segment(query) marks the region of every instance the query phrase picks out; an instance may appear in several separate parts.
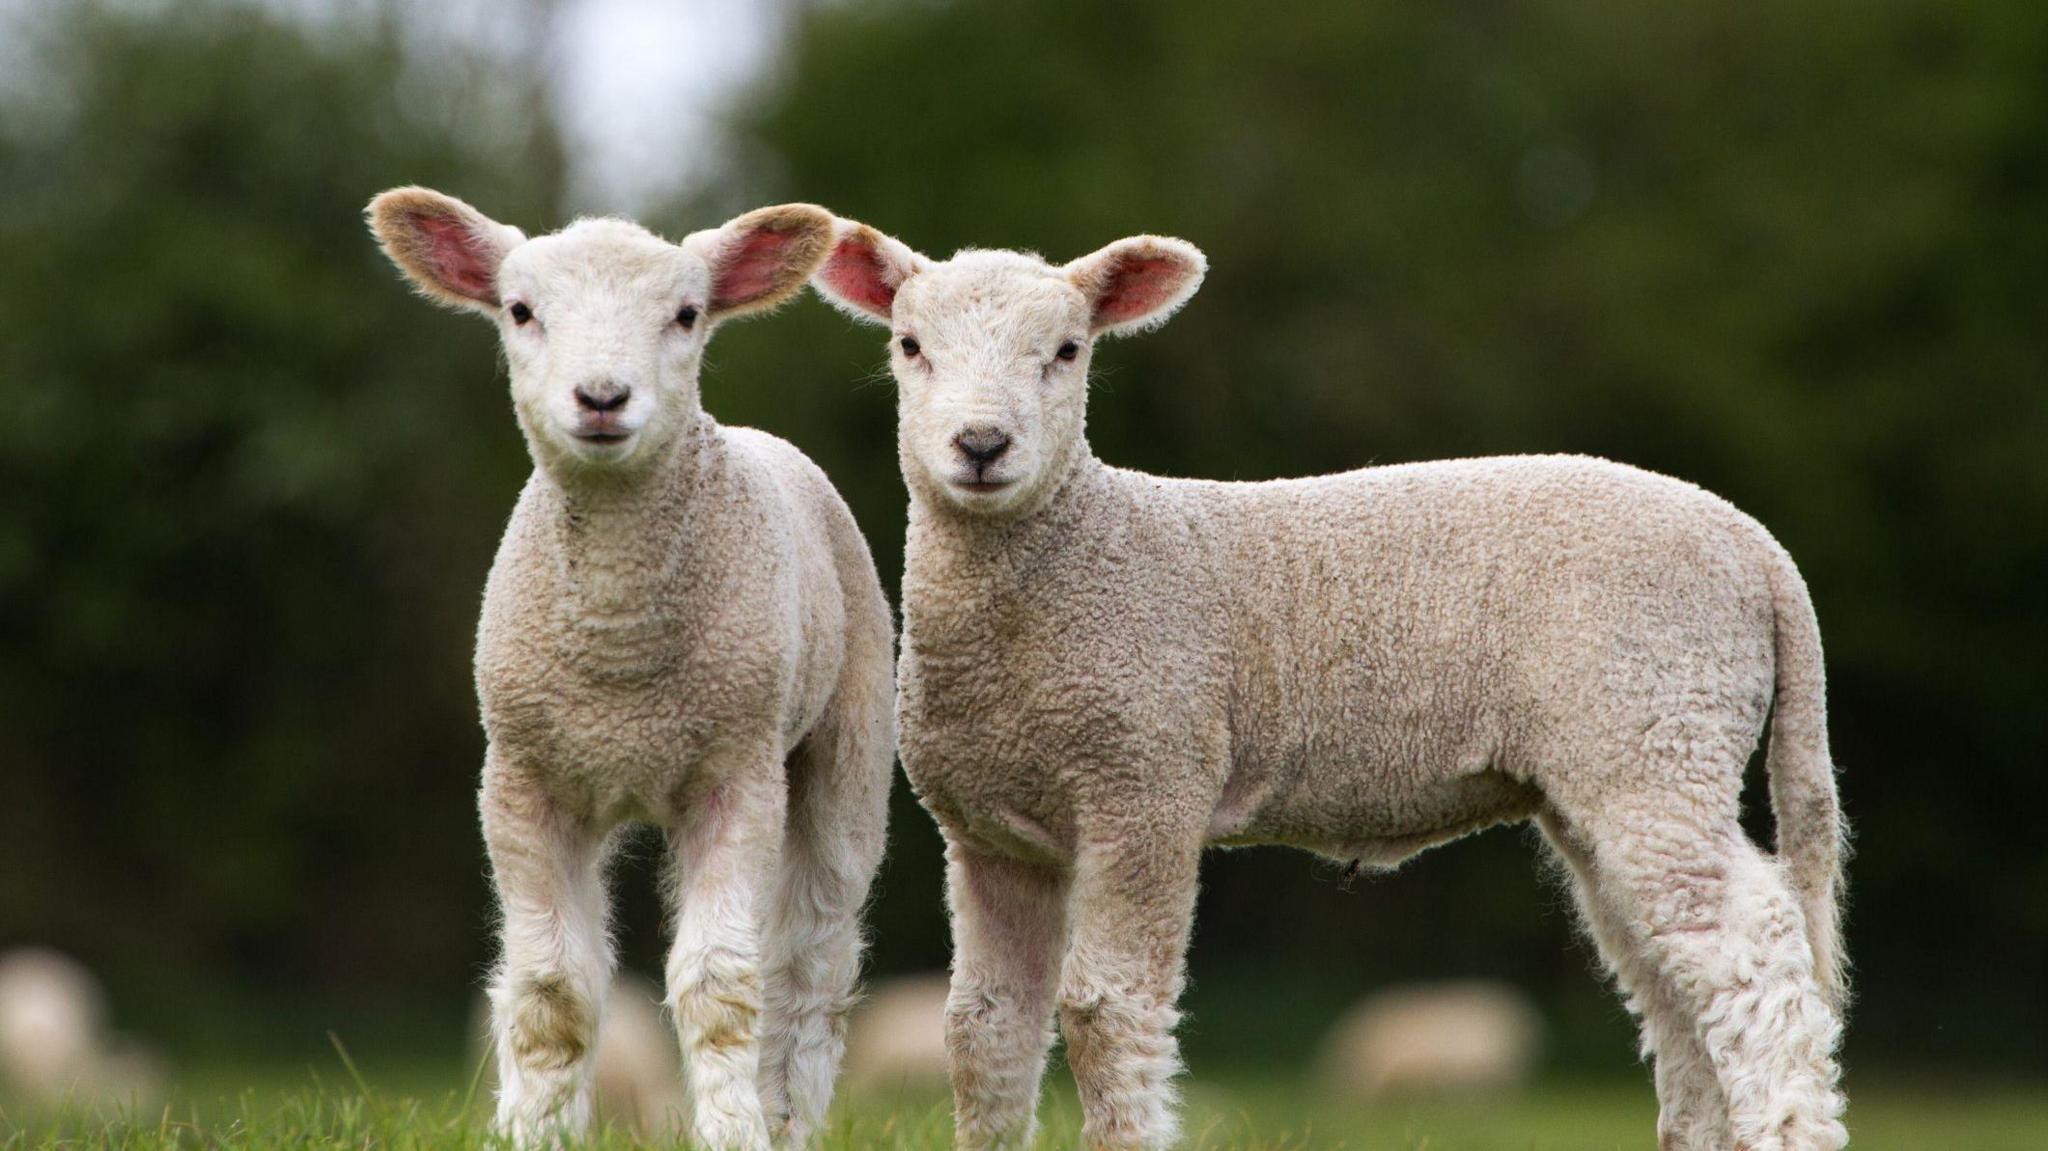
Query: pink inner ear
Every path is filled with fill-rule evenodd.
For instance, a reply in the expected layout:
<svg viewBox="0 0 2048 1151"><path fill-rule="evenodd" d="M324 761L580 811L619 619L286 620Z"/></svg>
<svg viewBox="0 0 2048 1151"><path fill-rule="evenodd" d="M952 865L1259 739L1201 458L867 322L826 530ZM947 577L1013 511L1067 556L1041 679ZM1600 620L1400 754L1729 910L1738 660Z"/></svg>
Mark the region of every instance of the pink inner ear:
<svg viewBox="0 0 2048 1151"><path fill-rule="evenodd" d="M794 233L758 229L746 234L726 252L715 278L712 305L714 309L744 304L774 291L783 284L786 277L785 256Z"/></svg>
<svg viewBox="0 0 2048 1151"><path fill-rule="evenodd" d="M837 245L819 275L822 280L844 299L874 313L885 316L890 313L897 290L887 279L880 253L865 237L854 235L846 238Z"/></svg>
<svg viewBox="0 0 2048 1151"><path fill-rule="evenodd" d="M1096 301L1094 321L1097 326L1112 326L1140 318L1158 309L1171 299L1184 277L1182 262L1170 257L1133 255L1121 258L1107 276L1103 290Z"/></svg>
<svg viewBox="0 0 2048 1151"><path fill-rule="evenodd" d="M445 287L469 298L487 302L496 301L495 279L497 263L494 253L456 217L415 212L407 214L414 228L426 238L435 276Z"/></svg>

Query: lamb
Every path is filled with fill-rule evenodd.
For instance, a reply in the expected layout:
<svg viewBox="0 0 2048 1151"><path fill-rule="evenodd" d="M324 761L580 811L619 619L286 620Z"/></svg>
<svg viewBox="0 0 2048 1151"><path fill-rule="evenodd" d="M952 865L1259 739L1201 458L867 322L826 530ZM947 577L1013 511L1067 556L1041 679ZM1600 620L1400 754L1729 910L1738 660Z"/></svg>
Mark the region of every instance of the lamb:
<svg viewBox="0 0 2048 1151"><path fill-rule="evenodd" d="M1571 877L1586 925L1641 1025L1655 1068L1663 1147L1803 1151L1844 1145L1836 1051L1845 986L1836 911L1844 839L1827 742L1820 636L1803 581L1786 553L1758 523L1694 485L1594 458L1518 457L1422 463L1255 484L1166 479L1104 465L1085 438L1086 375L1095 340L1158 326L1196 291L1206 258L1186 241L1137 235L1059 267L1019 252L970 250L936 262L865 226L846 222L815 286L851 316L888 325L899 398L899 459L910 497L897 715L904 770L946 836L955 951L948 1015L957 1126L963 1147L1014 1146L1027 1139L1055 1011L1084 1104L1084 1142L1093 1147L1164 1147L1176 1137L1177 1004L1203 846L1278 842L1375 869L1495 823L1534 820ZM1755 847L1737 823L1743 769L1768 717L1777 854Z"/></svg>
<svg viewBox="0 0 2048 1151"><path fill-rule="evenodd" d="M862 534L825 475L792 445L754 429L721 427L699 404L699 361L712 330L725 320L766 310L798 292L830 247L832 216L808 204L763 208L672 244L627 221L596 219L533 240L456 199L420 188L397 188L371 201L368 223L384 251L427 299L497 320L516 413L536 467L519 498L488 580L476 651L476 679L488 744L480 796L482 825L502 914L502 959L491 989L499 1073L497 1124L519 1145L552 1144L587 1129L601 1008L614 965L607 929L606 864L619 827L632 820L662 826L672 855L675 937L664 974L689 1087L690 1133L700 1147L804 1146L830 1101L862 945L859 914L882 852L893 755L892 619Z"/></svg>

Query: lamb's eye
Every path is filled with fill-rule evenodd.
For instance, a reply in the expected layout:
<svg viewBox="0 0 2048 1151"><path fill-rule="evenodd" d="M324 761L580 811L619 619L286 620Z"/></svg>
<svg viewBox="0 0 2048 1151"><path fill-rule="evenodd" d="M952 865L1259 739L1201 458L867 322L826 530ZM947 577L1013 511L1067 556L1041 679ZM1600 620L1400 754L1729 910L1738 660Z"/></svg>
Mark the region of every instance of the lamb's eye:
<svg viewBox="0 0 2048 1151"><path fill-rule="evenodd" d="M533 319L533 314L529 306L522 301L516 301L509 305L508 311L515 324L523 326Z"/></svg>
<svg viewBox="0 0 2048 1151"><path fill-rule="evenodd" d="M698 309L694 306L685 305L676 313L676 322L686 330L691 329L698 316Z"/></svg>
<svg viewBox="0 0 2048 1151"><path fill-rule="evenodd" d="M1078 344L1074 341L1070 340L1062 343L1056 351L1057 358L1063 361L1072 361L1077 357L1079 349Z"/></svg>
<svg viewBox="0 0 2048 1151"><path fill-rule="evenodd" d="M914 338L906 336L899 341L900 348L907 357L915 357L920 354L921 347L918 341Z"/></svg>

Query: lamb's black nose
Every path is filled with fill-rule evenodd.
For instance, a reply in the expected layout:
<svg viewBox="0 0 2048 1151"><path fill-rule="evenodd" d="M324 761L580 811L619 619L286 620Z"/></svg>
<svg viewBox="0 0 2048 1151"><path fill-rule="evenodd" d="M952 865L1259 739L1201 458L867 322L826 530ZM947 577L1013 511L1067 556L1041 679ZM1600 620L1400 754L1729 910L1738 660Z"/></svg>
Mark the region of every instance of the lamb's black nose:
<svg viewBox="0 0 2048 1151"><path fill-rule="evenodd" d="M1007 434L996 428L987 426L978 426L965 429L954 437L953 443L964 455L978 467L984 467L1001 457L1010 446L1011 440Z"/></svg>
<svg viewBox="0 0 2048 1151"><path fill-rule="evenodd" d="M627 405L632 390L628 387L608 384L581 385L574 389L574 397L578 405L586 410L601 413L615 411Z"/></svg>

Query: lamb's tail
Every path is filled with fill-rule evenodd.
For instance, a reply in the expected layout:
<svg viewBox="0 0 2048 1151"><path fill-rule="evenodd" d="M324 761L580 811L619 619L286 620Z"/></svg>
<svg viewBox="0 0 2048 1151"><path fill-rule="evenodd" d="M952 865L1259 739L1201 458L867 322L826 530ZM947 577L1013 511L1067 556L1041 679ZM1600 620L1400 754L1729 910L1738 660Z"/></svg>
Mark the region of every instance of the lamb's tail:
<svg viewBox="0 0 2048 1151"><path fill-rule="evenodd" d="M1803 908L1817 979L1830 1005L1840 1012L1848 1001L1848 966L1841 939L1842 869L1848 853L1847 827L1841 815L1827 733L1824 666L1819 628L1806 586L1789 556L1774 545L1770 583L1774 600L1776 673L1775 698L1767 761L1778 854Z"/></svg>

